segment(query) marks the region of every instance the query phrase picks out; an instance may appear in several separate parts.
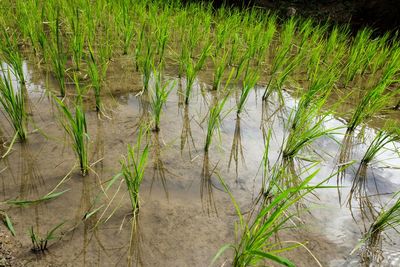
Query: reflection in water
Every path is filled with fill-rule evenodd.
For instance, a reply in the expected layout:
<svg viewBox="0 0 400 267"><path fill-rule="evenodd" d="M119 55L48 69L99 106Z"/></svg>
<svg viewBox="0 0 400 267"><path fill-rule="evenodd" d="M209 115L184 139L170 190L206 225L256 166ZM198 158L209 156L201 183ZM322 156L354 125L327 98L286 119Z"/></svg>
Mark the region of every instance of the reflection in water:
<svg viewBox="0 0 400 267"><path fill-rule="evenodd" d="M214 198L213 189L214 185L212 183L211 179L214 172L217 166L214 167L214 169L210 170L210 165L208 152L205 152L204 155L203 162L203 166L201 176L200 194L202 203L203 211L204 211L209 215L210 215L214 214L218 216L218 214L216 204Z"/></svg>
<svg viewBox="0 0 400 267"><path fill-rule="evenodd" d="M151 119L151 107L149 97L147 93L146 92L137 98L139 98L139 104L140 112L139 119L136 125L136 129L138 130L141 126L150 127Z"/></svg>
<svg viewBox="0 0 400 267"><path fill-rule="evenodd" d="M352 201L356 199L359 209L361 218L365 228L369 221L374 221L379 213L374 206L373 202L371 198L368 193L368 164L361 163L357 171L355 176L354 176L350 192L348 198L347 203L353 218L356 222L358 221L354 213L353 208ZM375 188L379 195L378 188L374 182ZM365 232L368 229L364 229Z"/></svg>
<svg viewBox="0 0 400 267"><path fill-rule="evenodd" d="M142 254L141 249L142 238L140 230L140 215L138 214L134 214L130 221L131 225L131 231L129 244L128 249L128 266L141 266L143 265L143 261L141 255Z"/></svg>
<svg viewBox="0 0 400 267"><path fill-rule="evenodd" d="M239 115L237 115L236 120L234 135L232 144L231 148L230 157L228 164L228 168L229 170L233 159L235 164L235 168L236 180L238 180L238 174L239 156L242 160L242 164L245 165L245 160L244 156L243 149L241 134L241 130L240 126L241 120Z"/></svg>
<svg viewBox="0 0 400 267"><path fill-rule="evenodd" d="M354 132L352 131L346 131L341 145L339 157L338 162L338 173L337 180L339 197L339 201L341 204L341 194L340 187L343 183L345 179L346 175L346 171L347 167L351 165L350 159L352 158L352 151L354 143Z"/></svg>
<svg viewBox="0 0 400 267"><path fill-rule="evenodd" d="M184 109L183 120L183 124L181 134L181 139L180 144L181 156L183 153L183 151L186 145L188 146L188 150L190 158L191 160L192 158L191 150L192 151L191 145L195 151L197 151L192 133L191 126L191 119L189 119L189 106L185 104Z"/></svg>
<svg viewBox="0 0 400 267"><path fill-rule="evenodd" d="M20 148L20 169L21 173L20 188L20 192L19 199L28 199L32 198L33 199L37 197L40 193L40 188L45 186L44 181L40 170L38 167L37 160L37 156L32 154L33 149L31 149L28 143L21 143ZM41 153L43 146L36 150L37 155L41 155Z"/></svg>
<svg viewBox="0 0 400 267"><path fill-rule="evenodd" d="M168 172L161 157L161 152L162 148L160 142L159 132L157 131L158 132L153 131L152 140L152 144L151 146L152 150L153 168L153 172L151 184L150 189L150 193L151 195L152 188L155 180L159 180L161 183L165 193L167 200L169 197L166 176L166 172Z"/></svg>
<svg viewBox="0 0 400 267"><path fill-rule="evenodd" d="M93 260L97 259L96 265L98 265L100 260L102 251L107 254L106 250L100 238L100 234L99 227L96 227L99 218L97 212L91 213L94 209L95 201L95 196L92 188L96 188L96 179L97 179L95 174L91 174L83 179L81 179L82 183L82 191L81 195L80 204L76 211L75 218L75 225L72 231L72 235L81 228L78 227L82 222L83 226L83 231L82 236L83 240L82 249L80 253L78 253L77 258L82 257L82 262L83 266L93 266ZM92 253L93 252L89 253L89 248L94 248L94 253L98 254L97 257L93 257ZM94 237L95 243L92 242Z"/></svg>

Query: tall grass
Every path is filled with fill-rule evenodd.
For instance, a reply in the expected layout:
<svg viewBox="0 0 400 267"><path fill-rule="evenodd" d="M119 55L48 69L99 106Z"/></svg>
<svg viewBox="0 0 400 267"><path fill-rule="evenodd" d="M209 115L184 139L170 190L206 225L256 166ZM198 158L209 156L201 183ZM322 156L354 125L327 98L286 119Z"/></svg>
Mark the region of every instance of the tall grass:
<svg viewBox="0 0 400 267"><path fill-rule="evenodd" d="M2 73L3 71L2 77L0 77L0 103L4 110L6 115L7 115L7 119L14 129L15 133L19 137L20 141L25 141L27 137L27 115L25 103L25 97L21 88L14 88L9 70L6 72L3 68Z"/></svg>

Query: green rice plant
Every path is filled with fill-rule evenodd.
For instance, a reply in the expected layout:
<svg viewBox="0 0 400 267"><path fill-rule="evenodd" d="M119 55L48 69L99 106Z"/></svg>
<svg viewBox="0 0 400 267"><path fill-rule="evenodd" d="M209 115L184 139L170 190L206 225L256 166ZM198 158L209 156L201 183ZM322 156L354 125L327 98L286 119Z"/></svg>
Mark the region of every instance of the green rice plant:
<svg viewBox="0 0 400 267"><path fill-rule="evenodd" d="M2 41L0 45L1 53L1 57L12 69L12 71L22 85L26 84L23 71L23 55L19 52L18 43L18 37L16 32L10 34L8 30L3 26L2 29Z"/></svg>
<svg viewBox="0 0 400 267"><path fill-rule="evenodd" d="M255 87L258 80L259 80L259 76L258 71L256 71L249 73L251 72L246 73L246 75L243 81L243 83L241 91L238 102L237 103L237 117L238 115L239 117L242 112L247 101L249 95L251 91Z"/></svg>
<svg viewBox="0 0 400 267"><path fill-rule="evenodd" d="M293 44L293 40L295 32L295 28L297 23L295 19L292 18L286 22L281 33L280 38L281 44L275 54L270 71L270 77L267 85L263 95L263 100L266 100L273 90L272 83L274 81L279 81L278 84L282 85L284 80L289 74L301 61L301 57L292 57L291 54ZM280 77L275 77L279 74L280 72Z"/></svg>
<svg viewBox="0 0 400 267"><path fill-rule="evenodd" d="M170 37L170 26L168 22L168 17L169 13L164 10L163 13L165 14L161 16L160 19L156 25L157 25L156 33L156 37L157 43L156 50L159 57L159 63L162 63L164 59L165 51L167 44L168 41Z"/></svg>
<svg viewBox="0 0 400 267"><path fill-rule="evenodd" d="M368 148L361 160L359 166L355 175L353 179L351 188L348 199L348 203L351 209L353 199L356 198L359 200L360 207L361 212L366 215L368 211L373 217L375 212L373 207L368 198L367 185L367 175L368 167L378 154L381 151L390 143L395 142L400 140L400 135L398 125L390 123L382 129L378 131L378 132L368 147Z"/></svg>
<svg viewBox="0 0 400 267"><path fill-rule="evenodd" d="M143 76L143 92L148 92L149 84L153 68L154 68L154 53L151 44L149 40L147 40L146 47L146 53L139 58L139 63L141 67L141 71Z"/></svg>
<svg viewBox="0 0 400 267"><path fill-rule="evenodd" d="M129 10L130 10L130 6L131 2L130 0L122 0L121 3L120 23L120 28L122 33L123 41L123 54L126 55L128 54L128 51L134 36L134 24L131 18Z"/></svg>
<svg viewBox="0 0 400 267"><path fill-rule="evenodd" d="M127 156L123 158L120 162L121 168L121 173L123 177L127 187L129 194L132 207L132 212L135 217L139 212L139 208L140 204L139 197L140 186L142 182L147 161L148 157L149 149L147 145L145 147L141 152L141 144L143 132L140 130L138 139L136 145L132 146L128 144L128 149Z"/></svg>
<svg viewBox="0 0 400 267"><path fill-rule="evenodd" d="M0 103L3 108L9 122L15 130L15 136L19 137L20 141L25 141L27 137L27 113L25 103L25 97L21 88L14 89L12 82L10 71L7 71L8 75L6 76L4 68L2 71L3 73L2 77L0 77Z"/></svg>
<svg viewBox="0 0 400 267"><path fill-rule="evenodd" d="M271 44L274 38L277 28L276 23L276 19L277 19L276 15L272 14L272 15L268 16L268 21L266 27L266 31L262 30L258 33L259 35L256 51L257 56L256 57L257 61L257 65L259 65L263 59L264 61L269 49Z"/></svg>
<svg viewBox="0 0 400 267"><path fill-rule="evenodd" d="M55 23L52 27L52 32L55 36L51 36L47 43L48 47L47 48L47 53L50 58L52 64L53 72L59 84L61 97L65 97L66 81L66 69L67 57L66 53L64 53L63 49L62 34L60 31L60 11L58 7L57 11L57 15Z"/></svg>
<svg viewBox="0 0 400 267"><path fill-rule="evenodd" d="M294 128L290 123L294 123L293 122L294 113L292 118L289 118L290 130L288 135L285 139L284 146L282 152L282 157L284 161L292 161L296 157L298 157L300 152L311 144L316 140L322 137L331 137L332 132L338 128L325 128L324 123L326 119L329 114L321 115L320 114L320 118L316 119L319 109L312 110L310 109L308 113L304 113L296 122L296 127Z"/></svg>
<svg viewBox="0 0 400 267"><path fill-rule="evenodd" d="M101 109L101 94L102 84L105 78L106 73L107 63L104 62L104 60L96 60L93 50L90 44L89 45L89 53L87 63L88 70L87 71L89 77L91 82L90 86L92 87L94 92L96 105L96 110L98 113Z"/></svg>
<svg viewBox="0 0 400 267"><path fill-rule="evenodd" d="M55 97L54 99L58 105L57 106L62 117L61 123L65 131L70 138L72 142L72 146L73 150L78 158L81 172L82 176L86 176L90 168L89 163L88 156L88 152L89 136L87 130L86 117L85 112L83 108L82 97L82 93L77 80L75 82L78 95L77 100L75 104L75 110L74 114L66 105L63 101Z"/></svg>
<svg viewBox="0 0 400 267"><path fill-rule="evenodd" d="M41 237L34 231L33 226L29 229L29 234L32 244L32 248L31 250L36 253L41 253L45 252L48 248L48 242L52 240L56 239L55 233L57 229L58 229L65 223L63 222L54 227L48 231L44 237Z"/></svg>
<svg viewBox="0 0 400 267"><path fill-rule="evenodd" d="M38 55L40 49L43 49L44 40L45 36L43 29L42 23L43 13L43 6L40 5L39 1L33 0L31 1L17 0L15 4L16 4L17 20L18 27L25 39L29 39L30 44L34 51L35 55Z"/></svg>
<svg viewBox="0 0 400 267"><path fill-rule="evenodd" d="M144 21L139 29L140 29L140 31L136 33L137 38L135 48L135 59L136 71L139 71L140 60L142 52L143 44L145 36L146 23Z"/></svg>
<svg viewBox="0 0 400 267"><path fill-rule="evenodd" d="M172 90L174 86L169 82L162 84L162 80L161 73L155 70L153 72L155 79L154 91L151 92L151 103L154 119L154 124L153 131L159 132L160 128L160 118L162 110L166 103L168 98L168 96Z"/></svg>
<svg viewBox="0 0 400 267"><path fill-rule="evenodd" d="M377 217L370 226L367 232L365 233L363 238L356 248L354 249L352 253L362 247L361 252L361 259L364 266L370 266L374 264L380 264L383 258L381 254L382 254L382 234L389 229L393 229L397 234L399 233L400 219L400 193L396 193L393 197L391 201L385 206L387 207L382 208ZM393 203L390 207L389 204L392 202Z"/></svg>
<svg viewBox="0 0 400 267"><path fill-rule="evenodd" d="M73 7L71 11L72 13L73 14L69 14L68 18L70 19L70 23L72 31L72 58L75 65L76 70L79 71L81 66L82 56L83 58L83 52L85 41L85 31L84 22L82 23L83 18L82 17L81 12L78 7Z"/></svg>
<svg viewBox="0 0 400 267"><path fill-rule="evenodd" d="M374 53L376 48L375 45L377 43L371 41L372 30L366 28L358 32L350 48L347 66L346 65L344 76L345 74L345 83L347 84L354 79L357 74L361 72L365 67L368 63L368 53Z"/></svg>
<svg viewBox="0 0 400 267"><path fill-rule="evenodd" d="M224 53L224 54L221 59L217 59L217 57L212 57L214 62L214 74L213 85L212 89L214 90L218 90L221 84L221 81L223 77L225 71L227 67L227 61L228 53Z"/></svg>
<svg viewBox="0 0 400 267"><path fill-rule="evenodd" d="M210 146L212 141L213 136L215 132L219 133L223 118L222 114L223 108L228 98L228 93L222 100L214 104L209 111L208 121L207 126L207 132L204 149L205 152L208 152Z"/></svg>
<svg viewBox="0 0 400 267"><path fill-rule="evenodd" d="M224 89L223 91L225 94L222 98L222 99L213 104L209 111L208 117L207 128L206 132L207 131L204 149L204 150L207 154L211 145L213 136L216 132L219 133L223 118L227 115L226 113L223 117L223 109L229 96L229 90L227 93L227 89L230 83L232 76L234 72L234 69L232 69Z"/></svg>
<svg viewBox="0 0 400 267"><path fill-rule="evenodd" d="M240 38L238 33L233 33L231 39L230 55L229 56L228 65L233 66L238 59L238 57L240 50L239 50L241 46L241 38Z"/></svg>
<svg viewBox="0 0 400 267"><path fill-rule="evenodd" d="M202 50L198 60L195 63L194 60L190 57L186 57L185 68L186 66L186 81L185 100L185 104L188 105L191 94L195 80L199 71L200 71L209 55L212 45L212 43L208 43Z"/></svg>
<svg viewBox="0 0 400 267"><path fill-rule="evenodd" d="M286 266L296 266L292 261L279 255L283 251L292 250L300 245L296 242L292 245L286 245L282 242L276 244L273 240L274 236L286 227L286 223L292 219L295 214L290 210L296 203L320 187L321 184L313 185L308 184L315 177L319 170L317 170L306 176L298 186L291 188L279 190L272 196L270 202L263 204L258 212L251 212L249 218L245 219L243 214L240 209L238 204L229 190L226 184L220 179L229 195L232 201L240 221L236 226L237 231L236 236L240 238L236 244L229 244L222 247L215 256L213 262L221 256L227 249L233 249L233 255L232 266L257 266L261 264L265 264L266 260Z"/></svg>
<svg viewBox="0 0 400 267"><path fill-rule="evenodd" d="M398 72L399 68L397 61L400 57L400 50L397 50L397 53L393 54L392 60L388 62L386 66L381 79L371 88L365 93L358 104L347 125L348 132L353 132L359 125L367 120L372 116L384 108L390 101L397 92L398 90L387 92L387 88L396 81L395 78L395 74Z"/></svg>

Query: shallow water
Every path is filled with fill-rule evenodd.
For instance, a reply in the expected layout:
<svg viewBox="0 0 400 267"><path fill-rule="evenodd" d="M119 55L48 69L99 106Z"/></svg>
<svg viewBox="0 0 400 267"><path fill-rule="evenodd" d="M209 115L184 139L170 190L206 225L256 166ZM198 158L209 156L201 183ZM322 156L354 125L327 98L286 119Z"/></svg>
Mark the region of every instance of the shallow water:
<svg viewBox="0 0 400 267"><path fill-rule="evenodd" d="M47 194L63 181L56 191L69 190L56 199L24 207L4 206L12 220L22 246L18 256L29 266L126 266L129 253L133 262L145 266L207 266L222 245L234 242L234 223L237 218L232 204L214 173L209 184L202 179L203 168L217 171L227 183L244 212L249 209L260 188L261 174L259 169L264 149L262 131L260 127L262 111L261 96L264 88L259 87L251 94L239 123L233 110L223 121L220 136L215 135L208 157L203 152L207 112L215 94L208 91L213 75L206 71L199 76L189 106L185 108L180 102L179 86L185 83L174 76L174 68L166 69L167 79L175 81L176 89L171 93L161 119L160 133L152 133L150 140L152 146L145 177L141 190L141 204L137 234L131 244L130 204L124 184L117 182L107 194L102 193L107 183L120 170L119 161L126 152L127 145L135 142L137 128L140 122L147 119L146 102L137 94L141 88L141 75L134 72L130 61L122 59L110 66L104 98L106 117L99 118L94 110L94 100L90 96L85 100L90 139L90 160L93 169L87 177L81 177L77 168L71 172L75 164L75 157L59 122L57 110L46 91L57 91L56 82L34 65L26 63L30 132L26 144L15 144L11 154L0 162L0 189L1 199L35 200ZM296 230L282 232L280 240L304 242L323 266L358 266L358 256L349 254L360 239L363 224L359 215L355 212L356 224L347 206L339 204L338 191L334 189L319 189L316 196L308 197L306 203L311 213L304 213L301 218L304 223ZM384 194L382 202L388 201L390 194L400 189L399 173L400 161L393 151L387 150L369 167L370 192ZM285 107L280 109L277 100L271 98L266 113L273 116L263 127L273 129L270 162L276 161L285 133L284 123L296 100L285 92ZM318 155L320 172L313 182L321 181L337 170L338 143L327 137L314 143L309 155ZM35 254L30 251L31 243L28 233L30 227L42 235L63 221L61 239L52 241L48 251L43 254ZM298 266L317 266L312 256L303 247L286 254ZM384 266L395 266L398 238L386 243ZM238 145L237 175L235 160L230 161L233 138L238 126L240 130L242 151ZM13 134L5 118L1 115L0 123L4 139L10 140ZM360 159L367 147L364 143L354 146L353 159ZM327 127L342 126L340 118L333 117L325 123ZM367 144L372 140L375 130L367 127L365 133ZM356 166L348 169L345 185L349 186ZM226 111L235 107L234 94L226 105ZM99 211L85 221L83 216L100 207ZM228 263L229 253L220 258L219 264ZM310 166L309 162L299 159L298 166ZM345 130L333 136L340 142ZM336 176L327 181L329 185L336 185ZM349 190L345 188L342 193L345 197ZM74 89L69 88L70 96Z"/></svg>

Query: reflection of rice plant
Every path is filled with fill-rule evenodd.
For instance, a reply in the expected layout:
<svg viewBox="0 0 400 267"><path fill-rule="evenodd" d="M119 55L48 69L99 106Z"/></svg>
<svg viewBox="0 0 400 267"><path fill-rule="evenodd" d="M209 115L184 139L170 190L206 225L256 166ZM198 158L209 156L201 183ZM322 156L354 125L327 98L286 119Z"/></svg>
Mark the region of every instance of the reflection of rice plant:
<svg viewBox="0 0 400 267"><path fill-rule="evenodd" d="M5 70L3 70L3 74L0 78L0 103L4 110L7 115L9 123L14 127L15 133L21 141L25 140L27 136L27 116L24 96L20 87L16 91L13 86L10 72L8 70L8 75L5 74Z"/></svg>
<svg viewBox="0 0 400 267"><path fill-rule="evenodd" d="M149 151L147 144L142 152L141 149L142 130L141 129L136 145L132 146L128 144L128 149L127 156L123 158L120 162L121 166L121 173L124 179L128 189L129 194L132 207L132 212L135 216L139 211L139 192L141 184L143 179Z"/></svg>

